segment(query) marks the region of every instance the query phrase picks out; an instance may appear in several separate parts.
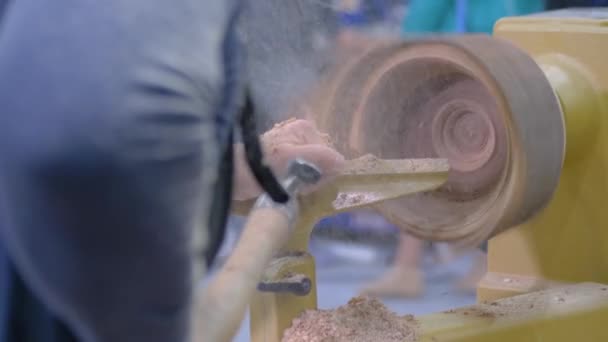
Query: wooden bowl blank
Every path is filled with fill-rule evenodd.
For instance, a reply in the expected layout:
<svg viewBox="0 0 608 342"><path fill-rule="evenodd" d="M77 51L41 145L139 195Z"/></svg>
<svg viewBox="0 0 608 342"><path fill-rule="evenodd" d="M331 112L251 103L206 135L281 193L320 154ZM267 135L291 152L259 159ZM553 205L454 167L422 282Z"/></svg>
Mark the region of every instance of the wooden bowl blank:
<svg viewBox="0 0 608 342"><path fill-rule="evenodd" d="M506 229L529 219L546 205L557 186L563 162L565 146L564 120L557 98L542 71L529 56L507 42L485 36L465 36L461 37L428 39L408 42L370 42L367 49L360 48L331 71L314 96L316 120L321 129L331 134L338 148L350 158L371 153L383 158L427 158L440 157L449 159L451 170L447 184L436 191L418 194L383 203L376 208L405 231L424 239L460 242L466 244L476 244Z"/></svg>

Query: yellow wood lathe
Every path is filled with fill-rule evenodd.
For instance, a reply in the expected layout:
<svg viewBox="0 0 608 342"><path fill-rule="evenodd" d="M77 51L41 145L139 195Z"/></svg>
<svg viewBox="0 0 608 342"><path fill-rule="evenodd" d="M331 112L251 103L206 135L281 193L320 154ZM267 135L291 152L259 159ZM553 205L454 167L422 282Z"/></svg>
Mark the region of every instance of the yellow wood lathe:
<svg viewBox="0 0 608 342"><path fill-rule="evenodd" d="M325 216L368 206L409 194L436 189L446 181L449 168L446 159L423 159L381 160L371 156L350 160L332 183L300 200L300 210L293 234L266 270L251 303L251 329L252 341L280 341L284 330L290 326L293 319L305 310L317 308L316 283L314 258L307 252L310 235L316 222Z"/></svg>
<svg viewBox="0 0 608 342"><path fill-rule="evenodd" d="M330 74L316 96L314 110L319 127L332 135L342 153L352 158L368 153L390 159L417 158L448 158L451 168L446 185L433 192L393 199L374 206L406 231L424 239L459 242L470 246L489 238L488 272L478 287L478 305L420 317L423 341L608 341L608 285L608 252L608 210L602 200L608 192L608 9L574 9L500 20L495 27L494 37L474 36L431 38L406 42L378 42L361 49ZM251 333L253 342L279 341L284 330L302 310L316 307L315 292L264 292L264 285L251 305ZM302 228L267 272L266 284L305 273L314 289L314 259L306 252L308 236L319 214L301 218Z"/></svg>

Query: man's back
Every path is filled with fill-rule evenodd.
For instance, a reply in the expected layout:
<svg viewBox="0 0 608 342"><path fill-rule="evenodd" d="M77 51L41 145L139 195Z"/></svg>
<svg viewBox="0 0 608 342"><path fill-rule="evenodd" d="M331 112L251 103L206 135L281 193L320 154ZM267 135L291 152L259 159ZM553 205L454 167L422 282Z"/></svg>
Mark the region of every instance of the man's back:
<svg viewBox="0 0 608 342"><path fill-rule="evenodd" d="M186 339L194 275L203 271L204 228L207 224L221 150L217 132L228 128L217 125L215 108L224 91L222 48L229 15L228 2L188 0L83 1L65 0L46 2L24 0L11 3L5 16L0 44L0 103L5 113L0 119L0 142L2 205L2 240L20 274L36 296L81 339L88 341L178 341Z"/></svg>
<svg viewBox="0 0 608 342"><path fill-rule="evenodd" d="M0 103L5 113L0 119L0 235L13 285L17 283L33 303L32 312L45 315L39 322L60 330L57 342L71 341L71 332L81 341L184 341L187 336L193 286L204 270L204 252L208 231L214 240L222 240L208 222L222 223L211 219L211 202L218 204L214 191L230 194L228 174L217 175L220 163L230 149L229 133L237 106L224 100L236 101L247 77L251 78L256 106L273 110L286 102L275 91L278 76L283 86L301 89L308 82L292 82L287 71L304 68L311 79L321 70L325 59L313 59L309 42L297 41L303 31L276 29L288 22L300 28L332 26L324 8L310 8L308 0L252 2L250 16L245 16L244 28L253 34L247 42L252 55L248 57L249 74L227 79L226 63L237 62L240 49L228 20L241 3L222 0L134 0L128 1L58 0L50 2L23 0L9 2L0 34ZM12 311L5 326L24 330L40 328L22 320L25 316ZM27 342L52 341L50 333L31 338ZM280 16L280 20L269 22L264 12Z"/></svg>

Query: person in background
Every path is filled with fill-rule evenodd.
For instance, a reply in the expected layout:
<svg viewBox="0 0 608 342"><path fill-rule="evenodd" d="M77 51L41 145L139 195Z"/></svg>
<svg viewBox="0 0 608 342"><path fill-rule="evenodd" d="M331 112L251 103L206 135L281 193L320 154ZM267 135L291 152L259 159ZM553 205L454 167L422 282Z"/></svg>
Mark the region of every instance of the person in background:
<svg viewBox="0 0 608 342"><path fill-rule="evenodd" d="M391 1L387 0L339 0L336 5L336 9L343 25L365 27L376 22L380 22L386 19L388 15L388 11L395 5Z"/></svg>
<svg viewBox="0 0 608 342"><path fill-rule="evenodd" d="M547 0L546 4L547 10L553 10L566 8L570 8L599 7L604 7L608 6L608 0Z"/></svg>
<svg viewBox="0 0 608 342"><path fill-rule="evenodd" d="M499 19L506 16L523 15L543 11L545 7L544 0L421 0L411 0L406 16L403 22L403 33L407 35L435 33L486 33L491 34L495 22Z"/></svg>
<svg viewBox="0 0 608 342"><path fill-rule="evenodd" d="M410 0L408 8L403 23L403 35L407 36L435 34L492 33L493 27L497 20L505 16L524 15L542 11L546 8L543 0L448 0ZM375 281L367 285L362 292L367 295L398 297L416 297L422 295L425 289L424 273L421 269L422 256L425 250L425 242L407 234L401 234L393 264L385 274ZM474 261L471 271L457 283L457 288L463 291L473 291L486 270L486 255L475 249ZM485 250L486 244L480 247Z"/></svg>

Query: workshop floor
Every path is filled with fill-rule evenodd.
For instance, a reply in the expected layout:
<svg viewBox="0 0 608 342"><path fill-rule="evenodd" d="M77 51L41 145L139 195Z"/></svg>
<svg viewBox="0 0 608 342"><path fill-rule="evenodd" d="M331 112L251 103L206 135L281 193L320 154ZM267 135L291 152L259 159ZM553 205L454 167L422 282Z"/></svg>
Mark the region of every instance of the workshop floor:
<svg viewBox="0 0 608 342"><path fill-rule="evenodd" d="M385 263L386 255L381 255L378 250L365 246L335 242L316 242L311 249L317 260L319 307L325 309L334 308L344 304L351 298L356 295L363 285L379 276L386 268ZM420 315L445 310L451 308L473 304L475 300L474 293L461 293L454 288L453 283L461 277L465 275L471 266L473 258L471 255L465 255L454 260L447 264L439 264L433 263L429 255L423 264L427 275L427 290L423 297L414 299L392 300L384 300L385 304L394 311L400 314L409 314ZM249 322L247 317L234 341L239 342L249 341Z"/></svg>

